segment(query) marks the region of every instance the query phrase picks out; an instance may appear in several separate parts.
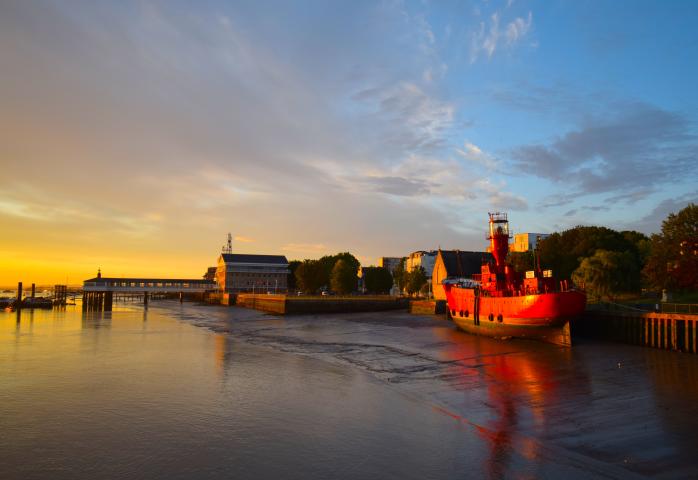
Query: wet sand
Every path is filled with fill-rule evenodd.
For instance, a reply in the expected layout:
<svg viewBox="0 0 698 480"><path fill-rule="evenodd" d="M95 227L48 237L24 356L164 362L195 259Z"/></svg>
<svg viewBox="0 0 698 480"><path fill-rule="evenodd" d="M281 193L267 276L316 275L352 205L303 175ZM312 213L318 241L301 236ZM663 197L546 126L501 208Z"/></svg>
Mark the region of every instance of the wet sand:
<svg viewBox="0 0 698 480"><path fill-rule="evenodd" d="M546 467L580 469L592 476L630 478L636 475L663 478L698 478L698 460L693 451L698 442L698 356L618 344L578 340L572 349L521 340L502 341L465 334L441 316L415 316L402 312L274 317L241 308L210 316L206 310L188 317L189 321L255 344L367 371L397 391L466 426L487 445L488 455L481 461L491 476L540 475Z"/></svg>

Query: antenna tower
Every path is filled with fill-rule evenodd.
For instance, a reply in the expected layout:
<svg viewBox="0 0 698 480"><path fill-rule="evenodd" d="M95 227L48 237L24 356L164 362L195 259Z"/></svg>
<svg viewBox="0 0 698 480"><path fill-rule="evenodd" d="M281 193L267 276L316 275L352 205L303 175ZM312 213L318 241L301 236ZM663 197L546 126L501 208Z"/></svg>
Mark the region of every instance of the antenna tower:
<svg viewBox="0 0 698 480"><path fill-rule="evenodd" d="M227 242L227 244L222 247L222 253L227 254L231 254L232 252L232 237L231 233L228 233Z"/></svg>

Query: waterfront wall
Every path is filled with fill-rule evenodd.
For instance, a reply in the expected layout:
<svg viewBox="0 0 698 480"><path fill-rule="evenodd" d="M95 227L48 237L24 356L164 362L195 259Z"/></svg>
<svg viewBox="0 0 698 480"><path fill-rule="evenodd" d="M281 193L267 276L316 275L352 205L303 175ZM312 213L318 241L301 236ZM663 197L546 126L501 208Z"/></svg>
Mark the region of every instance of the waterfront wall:
<svg viewBox="0 0 698 480"><path fill-rule="evenodd" d="M696 354L698 349L697 339L698 315L666 313L629 313L598 311L587 311L584 317L572 322L572 335L613 341L662 349L679 351Z"/></svg>
<svg viewBox="0 0 698 480"><path fill-rule="evenodd" d="M413 314L423 315L446 314L446 300L411 300L409 303L409 312Z"/></svg>
<svg viewBox="0 0 698 480"><path fill-rule="evenodd" d="M238 294L235 304L242 307L251 308L275 314L302 314L325 313L343 313L377 311L404 309L408 307L408 300L396 297L384 296L369 296L347 297L332 296L328 297L313 297L309 296L293 297L282 295L268 295Z"/></svg>

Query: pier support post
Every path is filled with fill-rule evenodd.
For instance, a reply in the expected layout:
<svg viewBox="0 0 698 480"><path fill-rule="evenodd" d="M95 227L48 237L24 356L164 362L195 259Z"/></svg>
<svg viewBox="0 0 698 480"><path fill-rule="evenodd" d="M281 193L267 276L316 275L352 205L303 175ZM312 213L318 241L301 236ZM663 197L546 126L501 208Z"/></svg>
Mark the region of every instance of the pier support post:
<svg viewBox="0 0 698 480"><path fill-rule="evenodd" d="M147 308L148 306L148 302L149 300L148 295L148 291L144 292L144 307Z"/></svg>
<svg viewBox="0 0 698 480"><path fill-rule="evenodd" d="M17 309L21 309L22 303L22 294L23 286L22 282L18 282L17 293Z"/></svg>
<svg viewBox="0 0 698 480"><path fill-rule="evenodd" d="M179 292L179 302L182 303L183 303L183 293L181 292Z"/></svg>
<svg viewBox="0 0 698 480"><path fill-rule="evenodd" d="M35 298L36 288L35 283L32 283L31 288L31 298Z"/></svg>
<svg viewBox="0 0 698 480"><path fill-rule="evenodd" d="M112 311L113 297L113 292L105 292L104 306L104 310L107 311Z"/></svg>

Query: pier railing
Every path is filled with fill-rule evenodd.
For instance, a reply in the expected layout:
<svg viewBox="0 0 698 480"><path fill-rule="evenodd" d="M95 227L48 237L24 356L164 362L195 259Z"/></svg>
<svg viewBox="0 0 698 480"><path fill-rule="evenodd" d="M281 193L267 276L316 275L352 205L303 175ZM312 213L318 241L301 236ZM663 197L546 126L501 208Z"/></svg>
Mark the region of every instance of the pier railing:
<svg viewBox="0 0 698 480"><path fill-rule="evenodd" d="M679 314L698 315L698 304L687 304L659 302L651 304L643 303L634 304L607 302L592 304L588 306L588 310L601 311L624 312L649 312L658 313Z"/></svg>
<svg viewBox="0 0 698 480"><path fill-rule="evenodd" d="M698 353L698 316L685 313L666 313L641 311L589 309L583 317L572 321L572 334L602 339L669 350L673 350L691 353Z"/></svg>
<svg viewBox="0 0 698 480"><path fill-rule="evenodd" d="M660 303L660 311L663 313L681 313L685 314L698 315L698 304L690 304L668 303Z"/></svg>

